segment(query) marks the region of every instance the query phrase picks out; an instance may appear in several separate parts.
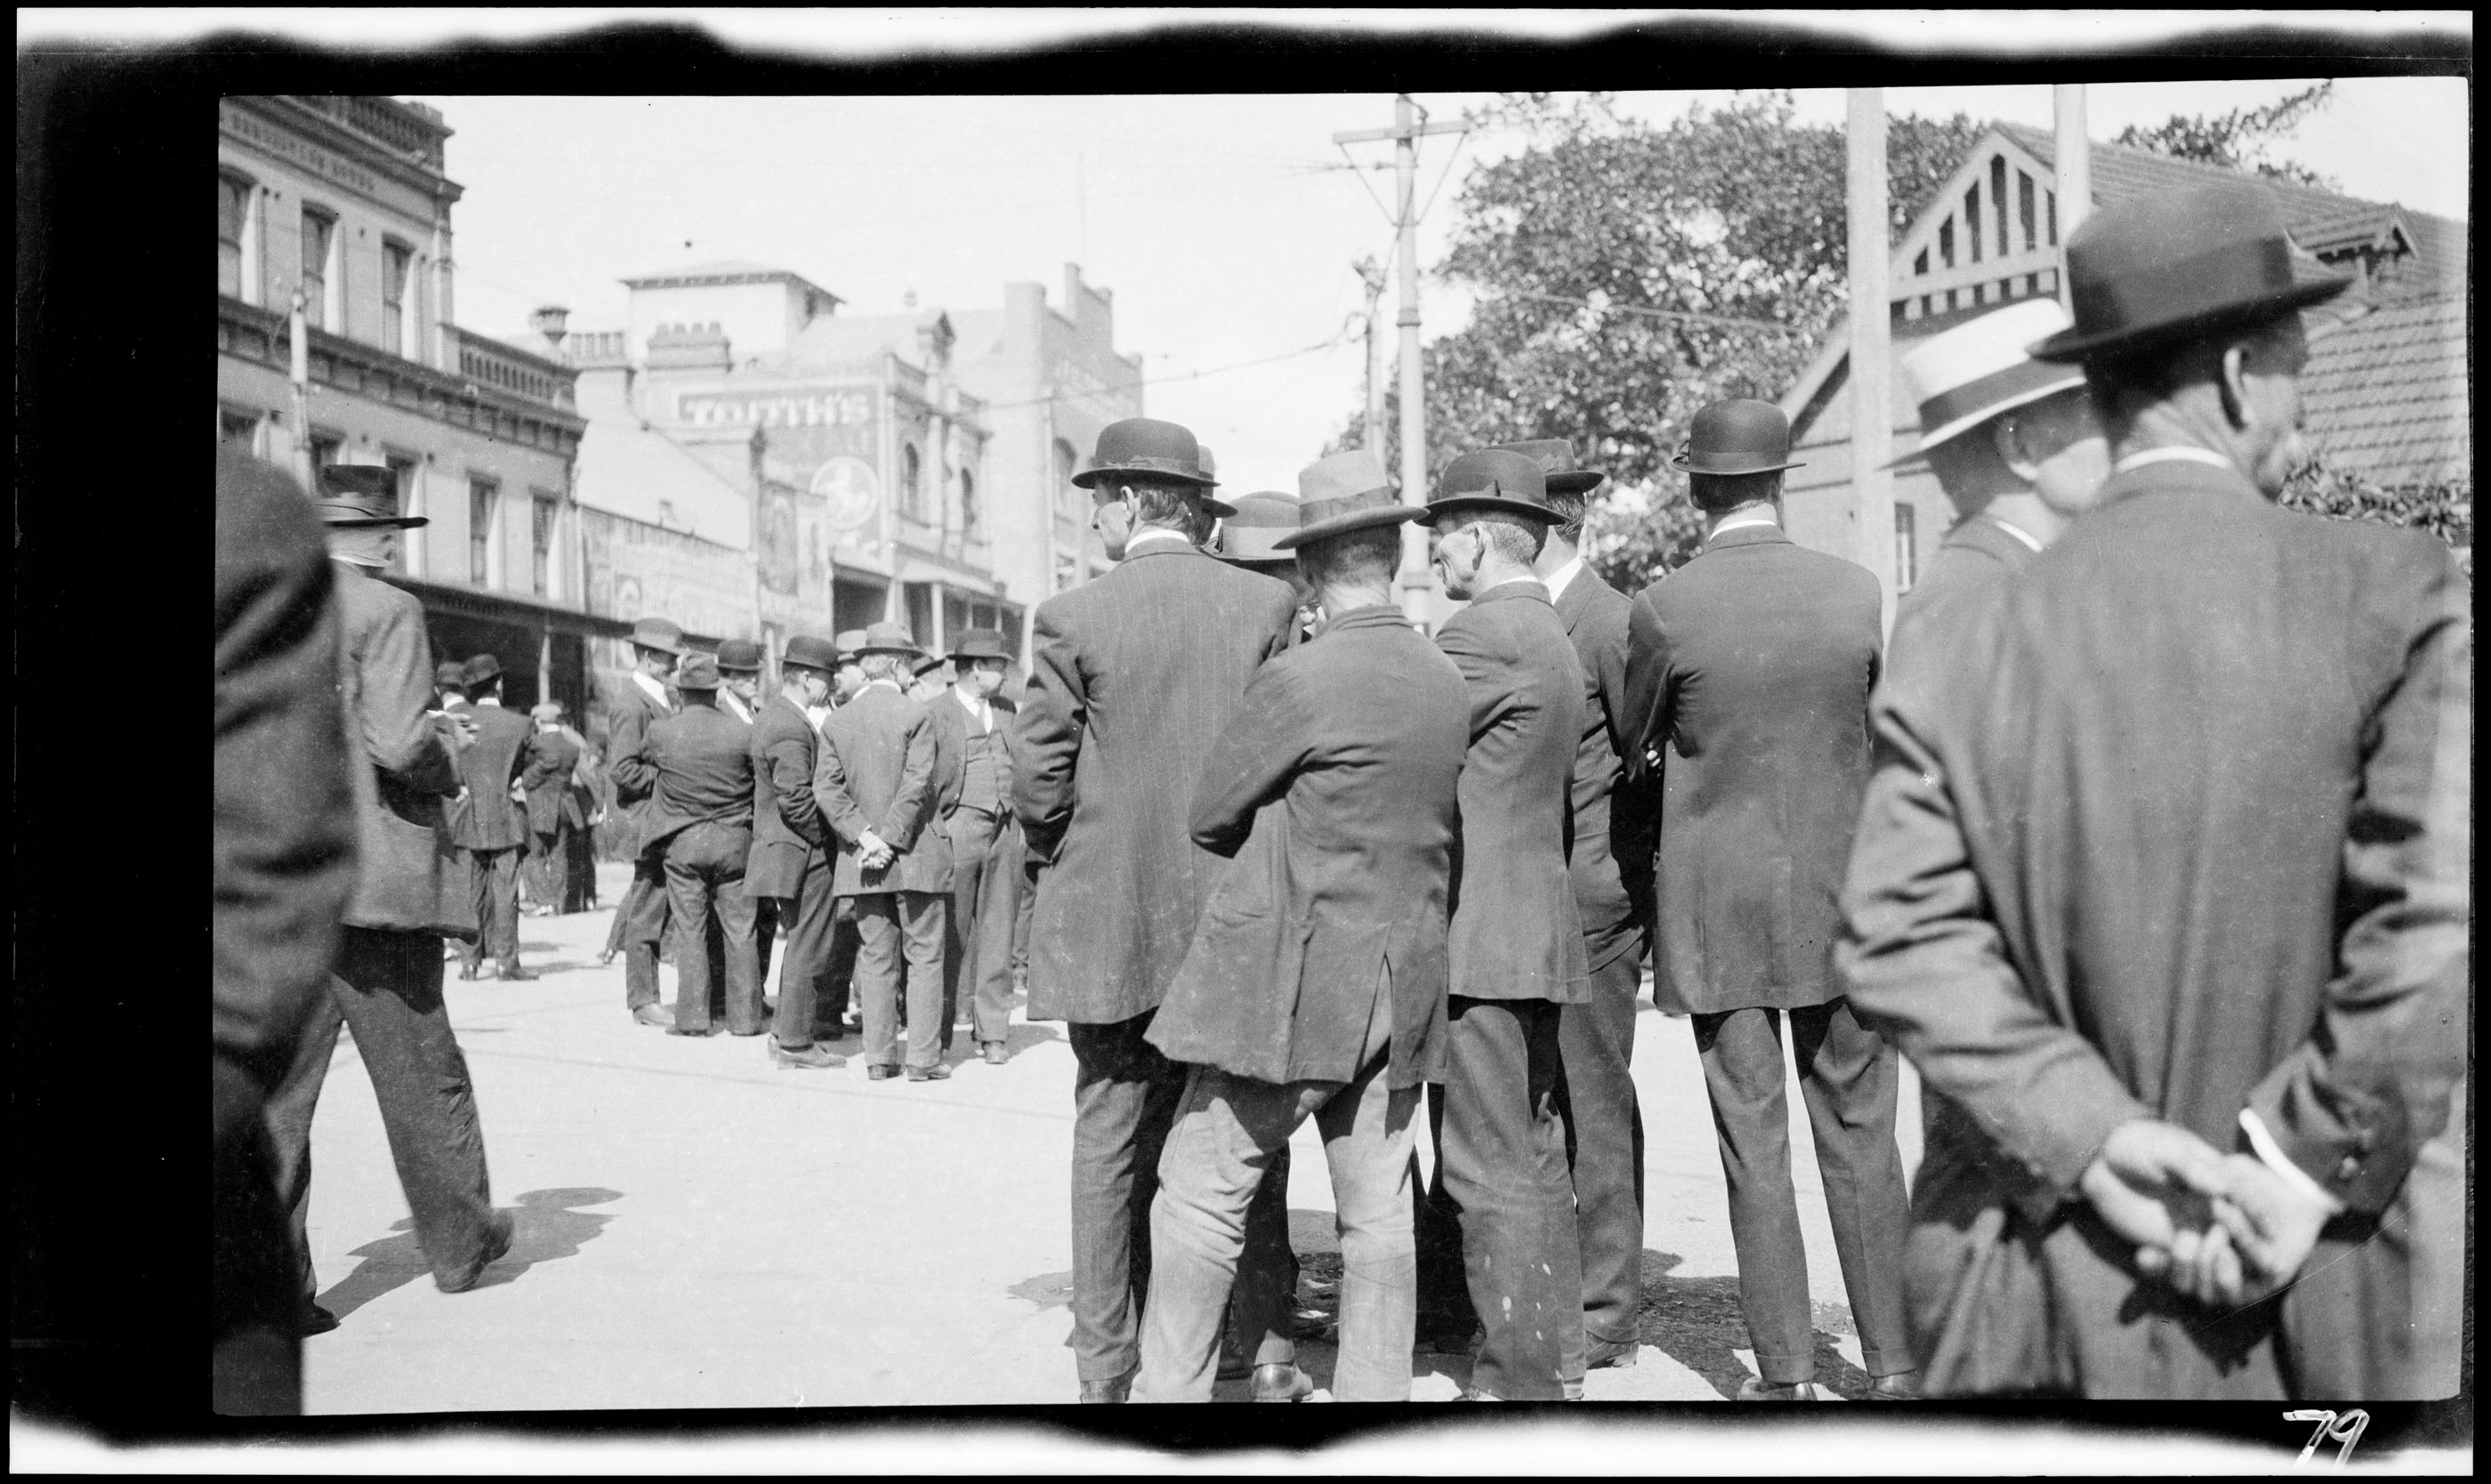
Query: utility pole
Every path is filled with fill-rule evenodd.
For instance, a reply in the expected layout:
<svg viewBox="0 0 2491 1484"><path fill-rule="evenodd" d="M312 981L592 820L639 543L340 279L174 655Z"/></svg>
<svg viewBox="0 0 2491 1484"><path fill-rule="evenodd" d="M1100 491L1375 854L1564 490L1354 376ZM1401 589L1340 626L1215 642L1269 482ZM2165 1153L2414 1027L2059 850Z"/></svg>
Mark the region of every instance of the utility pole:
<svg viewBox="0 0 2491 1484"><path fill-rule="evenodd" d="M1850 458L1856 499L1858 560L1877 577L1882 598L1882 621L1890 627L1896 598L1895 523L1890 476L1886 467L1890 450L1892 416L1889 388L1891 380L1888 217L1887 123L1880 88L1848 89L1847 146L1847 206L1850 315L1849 390L1853 424Z"/></svg>
<svg viewBox="0 0 2491 1484"><path fill-rule="evenodd" d="M1381 359L1382 340L1378 333L1380 301L1387 282L1387 273L1371 254L1353 265L1366 286L1365 334L1366 363L1364 446L1382 462L1386 453L1384 434L1384 369Z"/></svg>
<svg viewBox="0 0 2491 1484"><path fill-rule="evenodd" d="M1415 197L1417 140L1421 135L1467 132L1467 123L1420 123L1416 104L1407 93L1395 98L1395 123L1391 129L1346 131L1333 135L1336 145L1391 139L1395 143L1397 271L1399 275L1401 497L1405 503L1424 503L1427 489L1417 256ZM1414 621L1423 621L1438 604L1433 574L1428 562L1425 531L1417 524L1403 526L1402 567L1398 581L1403 612Z"/></svg>
<svg viewBox="0 0 2491 1484"><path fill-rule="evenodd" d="M292 295L289 318L290 355L290 376L297 473L307 493L316 500L319 496L308 407L308 299L299 286Z"/></svg>
<svg viewBox="0 0 2491 1484"><path fill-rule="evenodd" d="M2090 211L2090 162L2085 87L2081 84L2058 84L2053 87L2055 133L2054 164L2058 240L2062 247ZM2059 276L2061 304L2073 312L2063 250Z"/></svg>

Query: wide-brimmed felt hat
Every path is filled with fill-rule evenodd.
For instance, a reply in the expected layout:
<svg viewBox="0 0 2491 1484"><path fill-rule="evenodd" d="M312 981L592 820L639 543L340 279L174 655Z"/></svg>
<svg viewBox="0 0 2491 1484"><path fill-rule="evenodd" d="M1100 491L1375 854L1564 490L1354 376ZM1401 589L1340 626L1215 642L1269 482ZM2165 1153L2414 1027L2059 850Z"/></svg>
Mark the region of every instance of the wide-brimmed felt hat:
<svg viewBox="0 0 2491 1484"><path fill-rule="evenodd" d="M1741 475L1781 471L1805 466L1789 458L1791 429L1787 417L1773 404L1750 398L1730 398L1714 402L1699 410L1690 422L1689 434L1670 462L1671 468L1693 474Z"/></svg>
<svg viewBox="0 0 2491 1484"><path fill-rule="evenodd" d="M1576 468L1570 440L1544 439L1512 442L1492 447L1525 454L1537 460L1541 466L1547 493L1551 496L1565 496L1587 493L1598 486L1607 477L1599 471Z"/></svg>
<svg viewBox="0 0 2491 1484"><path fill-rule="evenodd" d="M1497 512L1554 524L1565 518L1548 504L1544 474L1537 458L1507 449L1489 449L1464 453L1449 463L1437 480L1436 497L1427 504L1426 514L1433 521L1466 512Z"/></svg>
<svg viewBox="0 0 2491 1484"><path fill-rule="evenodd" d="M1912 348L1903 358L1901 367L1906 388L1919 406L1921 430L1918 451L1890 461L1899 464L1978 426L2000 414L2084 385L2082 370L2066 364L2037 361L2026 347L2069 326L2069 316L2054 298L2029 299L1949 329Z"/></svg>
<svg viewBox="0 0 2491 1484"><path fill-rule="evenodd" d="M1301 528L1298 497L1277 491L1260 491L1237 497L1233 503L1238 513L1224 519L1215 555L1231 564L1253 567L1294 563L1293 553L1275 545L1280 537Z"/></svg>
<svg viewBox="0 0 2491 1484"><path fill-rule="evenodd" d="M644 618L635 623L629 641L634 646L679 655L684 652L682 628L670 621L659 618Z"/></svg>
<svg viewBox="0 0 2491 1484"><path fill-rule="evenodd" d="M2247 182L2223 182L2118 202L2090 217L2066 239L2066 261L2072 309L2072 326L2029 347L2034 358L2054 363L2117 359L2219 328L2261 323L2340 294L2354 282L2349 276L2295 282L2291 244L2274 192Z"/></svg>
<svg viewBox="0 0 2491 1484"><path fill-rule="evenodd" d="M940 668L948 662L947 656L920 651L918 656L910 662L911 675L921 678L934 670Z"/></svg>
<svg viewBox="0 0 2491 1484"><path fill-rule="evenodd" d="M436 689L457 689L463 691L467 684L467 668L464 660L445 659L436 664L434 682Z"/></svg>
<svg viewBox="0 0 2491 1484"><path fill-rule="evenodd" d="M975 659L987 658L1011 661L1014 656L1007 645L1006 636L999 629L971 628L961 630L952 638L947 657Z"/></svg>
<svg viewBox="0 0 2491 1484"><path fill-rule="evenodd" d="M693 652L684 656L674 681L677 690L693 691L715 691L720 687L720 674L716 656L705 653Z"/></svg>
<svg viewBox="0 0 2491 1484"><path fill-rule="evenodd" d="M1372 450L1358 449L1326 457L1301 470L1298 477L1297 528L1273 539L1273 549L1295 552L1318 541L1354 531L1396 525L1425 517L1425 509L1399 502L1380 458Z"/></svg>
<svg viewBox="0 0 2491 1484"><path fill-rule="evenodd" d="M1206 465L1200 447L1191 431L1177 423L1144 418L1121 420L1101 429L1089 467L1071 476L1074 485L1091 489L1101 481L1121 476L1143 476L1195 485L1197 496L1213 515L1226 517L1234 508L1208 493L1217 482Z"/></svg>
<svg viewBox="0 0 2491 1484"><path fill-rule="evenodd" d="M780 661L782 668L792 665L829 673L837 669L838 652L835 643L815 636L799 634L787 640Z"/></svg>
<svg viewBox="0 0 2491 1484"><path fill-rule="evenodd" d="M858 641L852 648L844 644L841 648L851 655L861 655L879 653L899 654L913 659L923 654L906 626L894 622L872 624L857 637Z"/></svg>
<svg viewBox="0 0 2491 1484"><path fill-rule="evenodd" d="M756 642L744 639L730 639L721 642L717 653L718 668L723 673L758 673L762 667L764 656L762 647Z"/></svg>
<svg viewBox="0 0 2491 1484"><path fill-rule="evenodd" d="M497 656L489 653L481 653L472 656L465 662L464 675L466 684L471 687L478 686L502 676L503 670Z"/></svg>
<svg viewBox="0 0 2491 1484"><path fill-rule="evenodd" d="M417 528L428 525L428 517L398 514L398 477L396 471L383 466L350 465L325 465L316 471L319 493L315 508L323 525L340 528Z"/></svg>

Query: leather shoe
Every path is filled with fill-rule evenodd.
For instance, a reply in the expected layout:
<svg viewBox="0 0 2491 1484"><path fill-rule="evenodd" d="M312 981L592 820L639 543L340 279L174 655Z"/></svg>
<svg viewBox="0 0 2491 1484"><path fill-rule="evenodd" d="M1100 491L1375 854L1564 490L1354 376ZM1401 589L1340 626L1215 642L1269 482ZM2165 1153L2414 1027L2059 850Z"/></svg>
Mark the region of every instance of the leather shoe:
<svg viewBox="0 0 2491 1484"><path fill-rule="evenodd" d="M1275 1362L1256 1366L1252 1373L1250 1400L1256 1403L1293 1403L1301 1401L1315 1389L1311 1378L1291 1362Z"/></svg>
<svg viewBox="0 0 2491 1484"><path fill-rule="evenodd" d="M673 1017L659 1004L652 1004L639 1006L632 1013L635 1021L644 1026L670 1030L674 1023Z"/></svg>
<svg viewBox="0 0 2491 1484"><path fill-rule="evenodd" d="M1005 1064L1009 1059L1005 1043L1000 1041L990 1041L982 1043L982 1054L986 1064L997 1065Z"/></svg>
<svg viewBox="0 0 2491 1484"><path fill-rule="evenodd" d="M600 966L610 965L617 955L617 950L610 948L600 949L597 960Z"/></svg>
<svg viewBox="0 0 2491 1484"><path fill-rule="evenodd" d="M790 1049L783 1047L774 1034L769 1041L770 1059L775 1065L786 1068L832 1068L845 1066L846 1059L814 1045Z"/></svg>
<svg viewBox="0 0 2491 1484"><path fill-rule="evenodd" d="M951 1068L939 1064L923 1067L911 1066L906 1069L907 1080L914 1083L948 1079L952 1074Z"/></svg>
<svg viewBox="0 0 2491 1484"><path fill-rule="evenodd" d="M1635 1341L1614 1341L1589 1340L1587 1344L1586 1370L1609 1367L1629 1368L1637 1364L1640 1345Z"/></svg>
<svg viewBox="0 0 2491 1484"><path fill-rule="evenodd" d="M1128 1402L1130 1387L1139 1367L1121 1376L1105 1380L1081 1382L1080 1404L1123 1404Z"/></svg>
<svg viewBox="0 0 2491 1484"><path fill-rule="evenodd" d="M1816 1399L1813 1382L1771 1383L1753 1376L1743 1380L1737 1395L1739 1402L1812 1402Z"/></svg>
<svg viewBox="0 0 2491 1484"><path fill-rule="evenodd" d="M473 981L478 979L480 975L480 965L476 963L462 963L455 977L462 981Z"/></svg>
<svg viewBox="0 0 2491 1484"><path fill-rule="evenodd" d="M445 1293L460 1293L473 1288L485 1269L508 1253L514 1239L515 1220L509 1211L494 1211L492 1224L477 1258L462 1273L448 1281L436 1278L436 1285Z"/></svg>
<svg viewBox="0 0 2491 1484"><path fill-rule="evenodd" d="M716 1035L718 1032L717 1027L686 1028L678 1026L669 1026L668 1034L704 1038Z"/></svg>
<svg viewBox="0 0 2491 1484"><path fill-rule="evenodd" d="M331 1332L339 1327L340 1321L335 1313L315 1303L309 1303L305 1305L299 1320L298 1333L305 1337Z"/></svg>
<svg viewBox="0 0 2491 1484"><path fill-rule="evenodd" d="M1922 1399L1920 1387L1918 1371L1913 1371L1877 1377L1862 1394L1863 1400L1884 1402L1918 1401Z"/></svg>
<svg viewBox="0 0 2491 1484"><path fill-rule="evenodd" d="M497 966L496 978L506 981L521 981L534 980L541 977L536 972L526 969L515 958L499 962Z"/></svg>
<svg viewBox="0 0 2491 1484"><path fill-rule="evenodd" d="M888 1080L900 1075L901 1067L895 1063L873 1063L867 1067L868 1078L875 1081Z"/></svg>

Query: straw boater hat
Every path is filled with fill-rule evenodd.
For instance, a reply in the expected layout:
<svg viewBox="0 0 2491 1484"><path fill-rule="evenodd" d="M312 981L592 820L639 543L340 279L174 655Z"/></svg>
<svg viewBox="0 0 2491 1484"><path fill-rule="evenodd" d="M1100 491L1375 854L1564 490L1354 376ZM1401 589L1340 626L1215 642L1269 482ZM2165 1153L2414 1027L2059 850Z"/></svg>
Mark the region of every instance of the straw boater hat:
<svg viewBox="0 0 2491 1484"><path fill-rule="evenodd" d="M1492 512L1554 523L1564 518L1548 505L1545 479L1539 460L1509 449L1490 449L1462 454L1447 465L1437 483L1437 495L1425 508L1430 520L1469 511Z"/></svg>
<svg viewBox="0 0 2491 1484"><path fill-rule="evenodd" d="M384 466L326 465L316 471L320 494L315 508L323 524L335 528L417 528L428 525L428 517L398 514L397 472Z"/></svg>
<svg viewBox="0 0 2491 1484"><path fill-rule="evenodd" d="M1511 442L1493 447L1532 457L1541 465L1547 494L1553 497L1585 494L1597 488L1607 478L1600 471L1576 468L1570 440L1547 439Z"/></svg>
<svg viewBox="0 0 2491 1484"><path fill-rule="evenodd" d="M2295 282L2290 243L2275 194L2260 185L2227 182L2120 202L2091 217L2068 237L2065 255L2073 312L2071 327L2029 347L2034 357L2054 363L2111 360L2161 347L2209 331L2262 323L2341 294L2354 280L2339 276Z"/></svg>
<svg viewBox="0 0 2491 1484"><path fill-rule="evenodd" d="M1210 495L1216 483L1193 433L1180 424L1137 417L1111 423L1100 431L1090 467L1072 476L1074 485L1091 489L1103 480L1121 476L1143 476L1193 485L1204 509L1216 517L1232 516L1235 508Z"/></svg>
<svg viewBox="0 0 2491 1484"><path fill-rule="evenodd" d="M1941 333L1912 349L1902 360L1904 383L1919 406L1921 432L1918 451L1892 460L1897 464L1969 431L2000 414L2084 385L2080 368L2033 360L2025 347L2069 327L2069 317L2055 299L2029 299Z"/></svg>
<svg viewBox="0 0 2491 1484"><path fill-rule="evenodd" d="M1371 450L1360 449L1323 458L1299 472L1298 528L1272 540L1273 549L1294 551L1327 538L1359 530L1394 525L1424 518L1426 510L1397 502L1380 458Z"/></svg>
<svg viewBox="0 0 2491 1484"><path fill-rule="evenodd" d="M794 666L829 673L837 668L838 653L835 643L815 636L800 634L789 638L780 658L781 667Z"/></svg>
<svg viewBox="0 0 2491 1484"><path fill-rule="evenodd" d="M1234 503L1237 513L1224 519L1216 555L1230 564L1253 568L1289 566L1295 562L1291 552L1276 545L1279 538L1300 528L1298 497L1279 492L1262 491L1238 497Z"/></svg>
<svg viewBox="0 0 2491 1484"><path fill-rule="evenodd" d="M1805 466L1789 458L1790 429L1787 417L1773 404L1746 397L1716 400L1697 412L1670 468L1693 474L1740 475L1774 472Z"/></svg>

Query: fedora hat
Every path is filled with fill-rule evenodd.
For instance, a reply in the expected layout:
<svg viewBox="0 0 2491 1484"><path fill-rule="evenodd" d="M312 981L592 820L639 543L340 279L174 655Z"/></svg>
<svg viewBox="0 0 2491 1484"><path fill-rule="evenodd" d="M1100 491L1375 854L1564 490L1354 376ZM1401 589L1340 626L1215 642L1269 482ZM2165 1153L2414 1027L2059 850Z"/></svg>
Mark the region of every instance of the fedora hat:
<svg viewBox="0 0 2491 1484"><path fill-rule="evenodd" d="M717 656L705 653L693 652L684 655L675 678L676 689L688 691L714 691L719 688L720 679Z"/></svg>
<svg viewBox="0 0 2491 1484"><path fill-rule="evenodd" d="M910 662L912 676L923 677L928 673L945 665L948 661L946 655L925 653L921 651L918 657Z"/></svg>
<svg viewBox="0 0 2491 1484"><path fill-rule="evenodd" d="M809 635L799 634L788 639L780 659L781 667L797 666L828 673L836 670L839 654L834 642Z"/></svg>
<svg viewBox="0 0 2491 1484"><path fill-rule="evenodd" d="M472 656L466 661L464 669L465 684L470 687L479 686L501 676L504 672L497 656L489 653L481 653Z"/></svg>
<svg viewBox="0 0 2491 1484"><path fill-rule="evenodd" d="M465 662L452 659L444 659L435 665L434 684L436 689L464 691L467 684L467 667Z"/></svg>
<svg viewBox="0 0 2491 1484"><path fill-rule="evenodd" d="M397 472L384 466L351 465L326 465L316 470L319 494L316 509L323 525L341 528L416 528L427 525L429 517L399 515Z"/></svg>
<svg viewBox="0 0 2491 1484"><path fill-rule="evenodd" d="M999 629L970 628L959 631L952 640L948 653L949 658L987 658L1011 661L1014 656L1007 645L1005 635Z"/></svg>
<svg viewBox="0 0 2491 1484"><path fill-rule="evenodd" d="M1138 417L1110 423L1099 432L1090 466L1072 476L1074 485L1092 489L1102 480L1122 476L1151 477L1193 485L1206 509L1222 518L1234 512L1233 508L1208 494L1216 481L1192 432L1178 423Z"/></svg>
<svg viewBox="0 0 2491 1484"><path fill-rule="evenodd" d="M866 640L867 630L864 629L839 631L834 639L841 663L856 658Z"/></svg>
<svg viewBox="0 0 2491 1484"><path fill-rule="evenodd" d="M2224 182L2124 201L2094 214L2069 236L2065 249L2073 325L2029 347L2035 358L2052 363L2114 359L2213 329L2261 323L2333 297L2352 285L2350 276L2295 282L2291 245L2274 192L2246 182Z"/></svg>
<svg viewBox="0 0 2491 1484"><path fill-rule="evenodd" d="M1293 554L1275 545L1279 538L1300 528L1298 497L1276 491L1261 491L1238 497L1234 502L1237 513L1224 520L1215 555L1234 565L1257 567L1294 563Z"/></svg>
<svg viewBox="0 0 2491 1484"><path fill-rule="evenodd" d="M1673 469L1694 474L1740 475L1779 471L1805 466L1789 458L1790 431L1788 419L1774 404L1748 398L1730 398L1712 402L1694 414L1688 436L1669 464Z"/></svg>
<svg viewBox="0 0 2491 1484"><path fill-rule="evenodd" d="M1425 517L1424 509L1398 502L1379 456L1371 450L1358 449L1326 457L1301 470L1298 477L1297 527L1270 542L1275 551L1294 551L1323 539L1360 530L1396 525Z"/></svg>
<svg viewBox="0 0 2491 1484"><path fill-rule="evenodd" d="M2083 373L2075 367L2033 360L2025 347L2068 326L2068 315L2055 299L2038 298L2022 301L1946 331L1915 346L1901 360L1906 388L1918 405L1921 430L1918 451L1890 461L1890 468L1974 428L1999 414L2084 385Z"/></svg>
<svg viewBox="0 0 2491 1484"><path fill-rule="evenodd" d="M855 636L858 642L852 647L843 643L841 648L849 654L859 655L880 653L900 655L915 657L923 653L906 626L897 622L875 623Z"/></svg>
<svg viewBox="0 0 2491 1484"><path fill-rule="evenodd" d="M717 655L719 670L724 673L758 673L762 666L764 656L761 646L753 641L743 639L728 639L719 644Z"/></svg>
<svg viewBox="0 0 2491 1484"><path fill-rule="evenodd" d="M1576 468L1570 440L1546 439L1512 442L1492 447L1525 454L1539 462L1542 470L1547 493L1551 496L1585 494L1597 487L1607 478L1602 472Z"/></svg>
<svg viewBox="0 0 2491 1484"><path fill-rule="evenodd" d="M682 628L671 622L660 618L646 618L636 621L629 641L636 647L679 655L684 653Z"/></svg>
<svg viewBox="0 0 2491 1484"><path fill-rule="evenodd" d="M1544 474L1538 459L1509 449L1488 449L1461 454L1449 463L1438 479L1436 497L1425 507L1429 519L1438 519L1467 510L1501 513L1554 523L1563 517L1548 505Z"/></svg>

